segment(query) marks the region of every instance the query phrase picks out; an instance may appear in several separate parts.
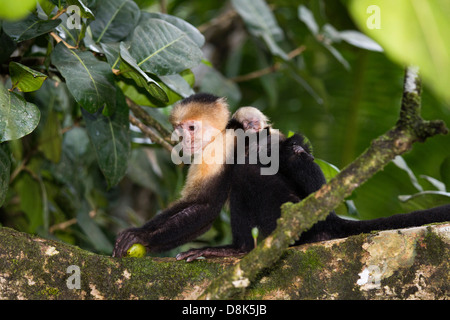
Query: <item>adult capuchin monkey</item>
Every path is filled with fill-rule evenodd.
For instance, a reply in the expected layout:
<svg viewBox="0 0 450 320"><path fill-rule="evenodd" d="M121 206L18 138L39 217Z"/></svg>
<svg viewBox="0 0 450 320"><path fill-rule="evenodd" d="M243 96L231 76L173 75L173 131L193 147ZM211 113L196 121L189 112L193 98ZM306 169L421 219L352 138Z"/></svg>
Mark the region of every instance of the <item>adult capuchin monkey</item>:
<svg viewBox="0 0 450 320"><path fill-rule="evenodd" d="M183 100L174 106L170 116L170 120L175 130L180 133L183 138L182 144L184 157L193 155L195 161L190 166L185 184L181 194L181 199L140 227L127 229L119 234L113 252L113 256L118 257L126 256L128 248L135 243L143 244L151 252L159 252L169 250L192 240L209 229L214 221L219 215L222 208L228 197L231 179L231 167L226 164L227 148L233 148L234 137L227 137L225 131L230 115L225 99L207 94L196 94ZM233 153L232 149L228 154ZM172 160L174 156L172 151Z"/></svg>

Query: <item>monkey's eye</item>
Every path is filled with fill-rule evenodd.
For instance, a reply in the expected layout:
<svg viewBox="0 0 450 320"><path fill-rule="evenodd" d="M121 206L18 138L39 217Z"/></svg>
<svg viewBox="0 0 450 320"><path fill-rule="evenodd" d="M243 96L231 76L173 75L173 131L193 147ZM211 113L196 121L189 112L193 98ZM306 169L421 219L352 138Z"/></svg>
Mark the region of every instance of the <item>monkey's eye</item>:
<svg viewBox="0 0 450 320"><path fill-rule="evenodd" d="M192 131L196 130L195 129L195 126L191 125L190 127L189 125L189 130Z"/></svg>

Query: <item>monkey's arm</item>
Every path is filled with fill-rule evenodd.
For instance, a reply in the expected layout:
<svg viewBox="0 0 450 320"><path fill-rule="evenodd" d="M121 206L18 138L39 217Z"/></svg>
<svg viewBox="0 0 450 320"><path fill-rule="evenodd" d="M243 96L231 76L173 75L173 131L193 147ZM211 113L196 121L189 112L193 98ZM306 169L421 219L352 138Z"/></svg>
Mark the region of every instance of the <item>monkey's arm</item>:
<svg viewBox="0 0 450 320"><path fill-rule="evenodd" d="M140 228L130 228L120 233L117 239L113 253L113 257L120 257L125 256L129 247L135 243L139 243L145 246L149 252L159 252L171 249L185 243L193 240L198 236L207 231L220 213L221 208L223 204L214 203L214 205L209 203L180 201L158 215Z"/></svg>

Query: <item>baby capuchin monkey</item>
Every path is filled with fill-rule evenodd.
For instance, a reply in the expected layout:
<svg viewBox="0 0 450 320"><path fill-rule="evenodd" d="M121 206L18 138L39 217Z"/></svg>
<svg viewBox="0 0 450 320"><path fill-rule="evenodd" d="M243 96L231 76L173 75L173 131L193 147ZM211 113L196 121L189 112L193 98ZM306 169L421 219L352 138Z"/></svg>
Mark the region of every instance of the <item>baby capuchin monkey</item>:
<svg viewBox="0 0 450 320"><path fill-rule="evenodd" d="M136 243L144 245L149 252L160 252L169 250L194 239L209 229L214 221L219 215L224 204L227 200L231 181L230 177L231 171L225 160L227 148L233 148L233 138L226 139L226 128L230 115L229 109L225 99L207 94L196 94L185 99L174 106L170 116L170 120L175 130L181 132L183 139L181 144L183 151L194 156L199 154L214 157L216 161L208 161L208 159L200 159L199 163L194 163L190 165L184 187L181 193L181 199L140 227L127 229L118 235L113 252L113 257L120 257L125 256L130 246Z"/></svg>

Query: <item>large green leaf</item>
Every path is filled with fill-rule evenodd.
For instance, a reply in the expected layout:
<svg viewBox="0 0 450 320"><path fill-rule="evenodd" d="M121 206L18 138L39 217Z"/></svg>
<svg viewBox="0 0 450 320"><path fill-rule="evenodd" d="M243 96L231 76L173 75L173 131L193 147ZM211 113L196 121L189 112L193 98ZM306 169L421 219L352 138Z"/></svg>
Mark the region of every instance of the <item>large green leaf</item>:
<svg viewBox="0 0 450 320"><path fill-rule="evenodd" d="M7 90L0 84L0 142L11 140L18 139L32 132L38 125L40 118L40 110L33 104L28 102L18 94Z"/></svg>
<svg viewBox="0 0 450 320"><path fill-rule="evenodd" d="M40 134L38 147L40 151L42 151L46 158L55 163L59 162L61 158L62 148L62 138L60 122L58 118L58 113L52 110L48 115L46 122Z"/></svg>
<svg viewBox="0 0 450 320"><path fill-rule="evenodd" d="M141 12L141 21L154 18L154 19L158 19L163 20L175 26L182 31L186 33L186 34L198 47L202 47L205 43L205 39L198 29L193 26L186 21L177 17L171 15L159 13Z"/></svg>
<svg viewBox="0 0 450 320"><path fill-rule="evenodd" d="M158 75L164 75L175 74L198 65L201 61L202 57L202 52L195 42L193 42L187 33L181 30L172 24L160 19L150 19L146 20L141 20L134 31L130 47L131 56L137 61L137 65L146 72L149 72Z"/></svg>
<svg viewBox="0 0 450 320"><path fill-rule="evenodd" d="M132 57L130 55L123 42L120 45L120 59L121 57L120 66L121 74L126 77L130 78L134 80L138 86L145 88L152 96L163 102L168 102L168 98L166 93L156 81L151 78L136 64L136 60Z"/></svg>
<svg viewBox="0 0 450 320"><path fill-rule="evenodd" d="M38 227L43 225L44 219L43 212L43 203L42 192L40 183L29 174L22 174L15 183L14 187L19 196L20 202L20 209L25 213L27 217L29 222L29 232L35 232Z"/></svg>
<svg viewBox="0 0 450 320"><path fill-rule="evenodd" d="M82 110L86 124L88 135L96 153L99 165L110 187L116 185L126 173L130 151L129 114L129 110L126 104L125 99L121 91L117 89L117 99L118 103L116 112L111 116L104 116L101 111L91 114Z"/></svg>
<svg viewBox="0 0 450 320"><path fill-rule="evenodd" d="M8 189L10 177L11 164L10 159L9 153L4 145L0 145L0 207L2 206L6 196Z"/></svg>
<svg viewBox="0 0 450 320"><path fill-rule="evenodd" d="M90 25L93 37L93 38L97 43L102 42L115 42L123 39L132 31L139 20L140 14L139 8L136 3L130 0L97 0L97 9L95 12L95 20Z"/></svg>
<svg viewBox="0 0 450 320"><path fill-rule="evenodd" d="M288 59L287 54L278 46L277 41L283 39L284 35L282 30L279 26L270 8L264 0L254 0L250 1L246 0L232 0L233 6L244 21L250 33L257 37L261 37L266 43L272 53L286 60Z"/></svg>
<svg viewBox="0 0 450 320"><path fill-rule="evenodd" d="M61 23L61 19L49 20L41 20L36 16L30 13L25 19L15 22L3 21L3 28L4 32L10 36L14 41L18 42L30 39L52 31L54 29Z"/></svg>
<svg viewBox="0 0 450 320"><path fill-rule="evenodd" d="M29 14L30 10L36 7L36 0L24 0L18 1L4 0L0 0L0 19L8 19L13 20L22 18Z"/></svg>
<svg viewBox="0 0 450 320"><path fill-rule="evenodd" d="M394 61L403 65L413 64L419 66L424 79L441 96L450 102L450 91L448 87L450 80L450 38L447 33L450 28L450 2L446 0L420 1L402 0L352 0L350 8L351 14L361 30L377 41ZM377 19L379 24L377 29L377 23Z"/></svg>
<svg viewBox="0 0 450 320"><path fill-rule="evenodd" d="M18 88L21 92L29 92L38 90L40 88L47 77L47 75L41 73L19 63L15 62L10 62L9 66L9 70L12 82L14 88Z"/></svg>
<svg viewBox="0 0 450 320"><path fill-rule="evenodd" d="M113 74L109 65L105 62L97 60L91 52L84 52L77 50L69 49L60 42L55 48L52 54L52 61L64 77L69 90L78 103L89 112L94 113L105 104L112 110L114 110L115 104L116 91Z"/></svg>

